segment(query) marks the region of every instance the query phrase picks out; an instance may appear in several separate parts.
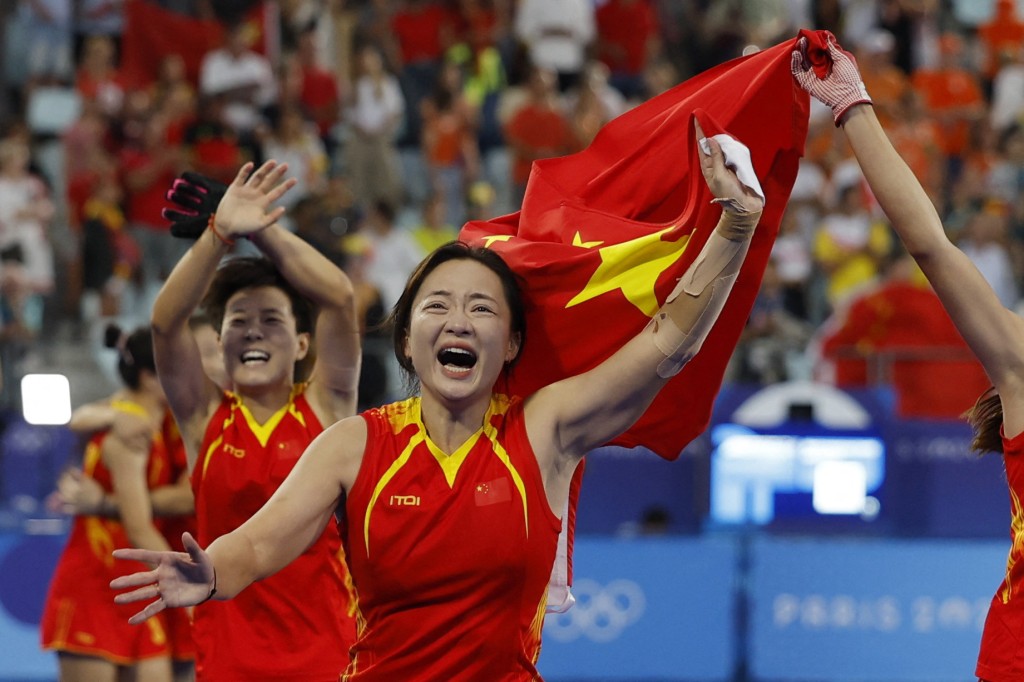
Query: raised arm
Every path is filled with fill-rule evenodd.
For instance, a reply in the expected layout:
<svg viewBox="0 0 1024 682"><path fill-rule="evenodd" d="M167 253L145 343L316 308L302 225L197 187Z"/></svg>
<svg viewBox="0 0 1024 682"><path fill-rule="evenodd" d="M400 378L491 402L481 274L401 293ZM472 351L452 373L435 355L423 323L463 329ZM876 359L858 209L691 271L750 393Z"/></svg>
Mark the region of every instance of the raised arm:
<svg viewBox="0 0 1024 682"><path fill-rule="evenodd" d="M793 54L793 70L797 81L814 96L831 105L856 156L867 182L894 229L930 282L959 331L981 363L1003 400L1005 426L1008 434L1017 434L1024 428L1024 391L1024 321L1002 305L994 291L968 257L949 241L933 204L912 172L889 141L871 106L853 59L831 40L827 48L833 67L824 79L816 77L799 51ZM860 89L864 98L839 111L828 93Z"/></svg>
<svg viewBox="0 0 1024 682"><path fill-rule="evenodd" d="M196 241L174 268L158 294L151 316L155 359L159 377L186 446L189 469L194 465L208 417L221 395L220 389L204 372L200 352L189 325L189 319L199 305L215 275L217 267L235 239L266 228L279 218L284 208L268 210L270 205L293 185L293 181L280 182L287 166L270 161L254 172L252 163L243 166L221 201L215 222Z"/></svg>
<svg viewBox="0 0 1024 682"><path fill-rule="evenodd" d="M314 337L316 345L316 359L307 394L312 406L323 423L329 424L354 414L356 410L361 351L360 336L356 314L354 288L347 275L304 240L276 224L252 236L252 240L270 259L285 278L304 296L313 302L318 312Z"/></svg>
<svg viewBox="0 0 1024 682"><path fill-rule="evenodd" d="M150 453L151 438L138 439L136 422L144 421L143 417L123 413L118 416L113 427L104 439L102 445L102 458L111 474L116 505L120 513L120 519L133 546L147 550L167 550L170 546L155 526L147 487L147 470Z"/></svg>
<svg viewBox="0 0 1024 682"><path fill-rule="evenodd" d="M627 429L641 416L662 386L698 352L724 306L742 264L764 203L759 187L753 189L739 181L734 171L726 167L721 146L711 138L707 154L698 143L701 167L713 195L723 209L721 219L700 252L649 325L612 356L592 370L541 389L528 400L526 408L527 426L531 441L548 483L571 475L578 458ZM550 491L564 487L559 483L549 487L549 499L555 506L559 501ZM704 137L698 123L696 133L699 141Z"/></svg>
<svg viewBox="0 0 1024 682"><path fill-rule="evenodd" d="M155 599L130 620L138 623L170 606L189 606L201 603L216 589L215 599L230 599L253 582L271 575L289 564L317 539L332 516L344 492L350 488L357 475L367 437L365 422L359 417L351 417L331 426L311 443L293 470L267 503L239 528L218 538L203 552L190 537L182 538L188 552L152 552L141 550L115 550L114 557L148 562L156 568L120 578L110 584L115 589L137 588L114 598L120 603Z"/></svg>

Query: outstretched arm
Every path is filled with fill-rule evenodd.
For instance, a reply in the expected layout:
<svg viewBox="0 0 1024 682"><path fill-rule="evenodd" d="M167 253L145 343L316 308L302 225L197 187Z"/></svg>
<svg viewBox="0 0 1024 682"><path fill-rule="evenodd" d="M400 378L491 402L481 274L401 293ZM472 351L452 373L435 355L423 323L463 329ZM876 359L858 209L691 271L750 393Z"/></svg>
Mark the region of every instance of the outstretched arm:
<svg viewBox="0 0 1024 682"><path fill-rule="evenodd" d="M318 538L332 517L343 492L351 488L357 474L366 442L366 425L361 417L350 417L330 427L311 443L293 470L267 503L239 528L216 539L204 552L187 533L183 539L187 552L156 552L137 549L114 550L114 557L150 563L155 568L115 579L110 586L117 590L135 588L114 598L119 603L154 600L130 620L138 623L170 606L193 606L210 597L212 589L216 589L215 599L230 599L253 582L273 574L295 559Z"/></svg>
<svg viewBox="0 0 1024 682"><path fill-rule="evenodd" d="M1008 436L1024 430L1024 321L1002 305L994 291L968 257L949 241L934 206L915 176L889 141L868 100L864 99L836 115L853 150L867 182L893 227L930 282L959 331L981 363L1003 400L1005 429ZM859 83L860 77L852 58L830 39L828 54L834 66L823 80L814 75L799 50L793 54L793 70L798 83L816 97L830 104L820 93L820 87L851 88L851 80Z"/></svg>

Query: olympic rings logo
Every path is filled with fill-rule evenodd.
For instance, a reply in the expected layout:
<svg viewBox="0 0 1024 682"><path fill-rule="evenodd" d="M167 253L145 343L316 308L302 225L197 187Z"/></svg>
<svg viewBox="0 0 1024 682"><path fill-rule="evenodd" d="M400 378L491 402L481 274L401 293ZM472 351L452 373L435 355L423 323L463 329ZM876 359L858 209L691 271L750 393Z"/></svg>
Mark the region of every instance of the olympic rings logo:
<svg viewBox="0 0 1024 682"><path fill-rule="evenodd" d="M549 615L545 623L545 635L563 642L569 642L584 637L594 642L603 643L617 639L625 629L638 621L646 611L646 599L643 589L635 581L624 579L613 580L605 586L591 579L579 579L572 585L572 592L576 599L574 606L564 613Z"/></svg>

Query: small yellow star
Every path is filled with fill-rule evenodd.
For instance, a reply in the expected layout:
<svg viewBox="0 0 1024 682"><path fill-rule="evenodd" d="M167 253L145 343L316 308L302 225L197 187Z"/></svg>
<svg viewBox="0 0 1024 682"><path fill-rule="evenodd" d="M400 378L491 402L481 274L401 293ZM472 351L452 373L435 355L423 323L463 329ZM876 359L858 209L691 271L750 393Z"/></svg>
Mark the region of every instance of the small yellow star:
<svg viewBox="0 0 1024 682"><path fill-rule="evenodd" d="M490 248L491 244L497 241L507 241L511 239L513 235L491 235L484 238L484 248Z"/></svg>
<svg viewBox="0 0 1024 682"><path fill-rule="evenodd" d="M586 248L591 248L597 246L599 246L605 242L601 241L593 241L583 242L579 231L576 231L573 240L572 245L581 247Z"/></svg>
<svg viewBox="0 0 1024 682"><path fill-rule="evenodd" d="M648 317L653 317L659 307L655 289L655 285L661 273L677 261L688 243L689 234L676 241L662 241L661 236L675 227L669 228L631 240L599 249L602 261L582 291L566 304L566 309L620 288L625 298Z"/></svg>

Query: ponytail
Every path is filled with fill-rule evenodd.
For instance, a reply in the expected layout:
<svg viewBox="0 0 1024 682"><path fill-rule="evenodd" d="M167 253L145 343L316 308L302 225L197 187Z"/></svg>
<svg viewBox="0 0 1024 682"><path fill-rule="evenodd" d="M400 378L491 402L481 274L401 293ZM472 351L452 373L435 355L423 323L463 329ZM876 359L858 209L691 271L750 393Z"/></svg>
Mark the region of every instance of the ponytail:
<svg viewBox="0 0 1024 682"><path fill-rule="evenodd" d="M962 417L966 419L975 432L971 444L971 450L983 455L989 452L1003 452L1001 429L1003 421L1002 404L999 396L994 387L984 392L977 400L974 406L963 413Z"/></svg>

